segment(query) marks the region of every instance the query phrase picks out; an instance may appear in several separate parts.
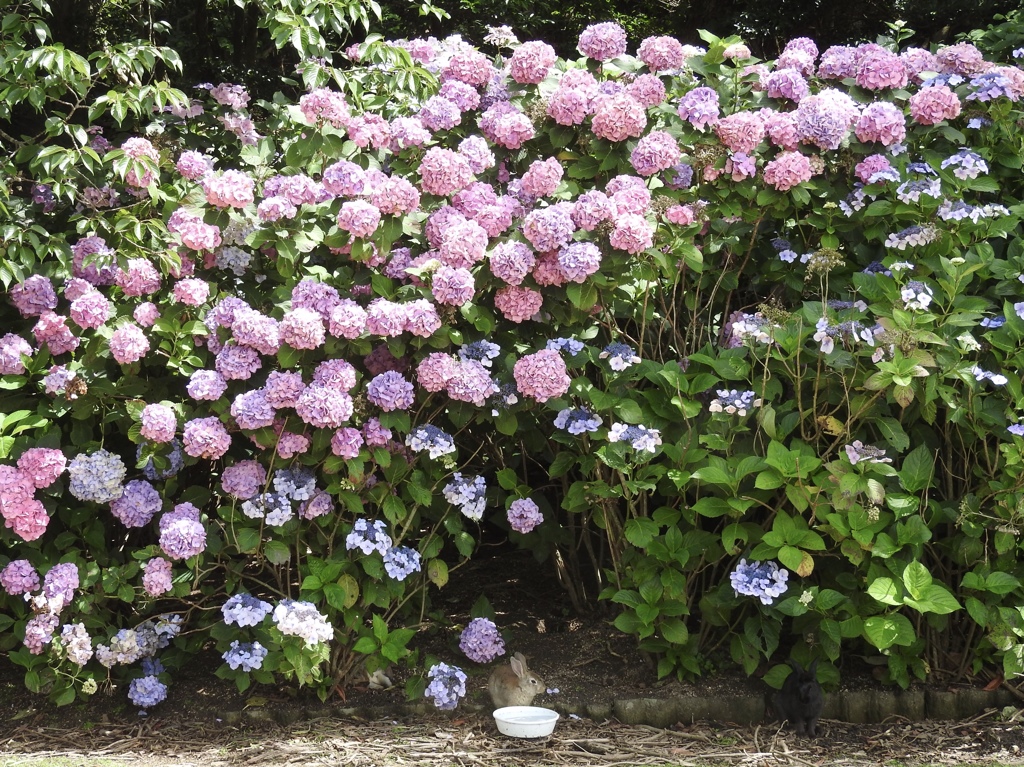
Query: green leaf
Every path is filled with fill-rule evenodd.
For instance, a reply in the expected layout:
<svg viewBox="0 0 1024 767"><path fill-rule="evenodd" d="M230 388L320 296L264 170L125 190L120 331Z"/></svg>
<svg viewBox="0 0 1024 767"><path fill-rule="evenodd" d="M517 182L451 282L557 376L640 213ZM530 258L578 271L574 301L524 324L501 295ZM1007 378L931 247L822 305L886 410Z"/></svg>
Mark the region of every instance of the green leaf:
<svg viewBox="0 0 1024 767"><path fill-rule="evenodd" d="M867 590L869 595L881 603L891 605L897 606L902 604L901 591L892 578L886 577L878 577L869 586Z"/></svg>
<svg viewBox="0 0 1024 767"><path fill-rule="evenodd" d="M906 491L910 493L916 493L927 487L932 477L933 465L933 456L931 450L922 443L905 457L901 468L898 473L901 483Z"/></svg>
<svg viewBox="0 0 1024 767"><path fill-rule="evenodd" d="M671 618L663 621L660 625L660 631L665 640L673 644L681 645L685 645L689 638L688 630L684 621L679 618Z"/></svg>
<svg viewBox="0 0 1024 767"><path fill-rule="evenodd" d="M863 629L866 639L879 650L885 650L894 645L909 646L913 643L916 637L912 624L906 617L897 613L886 615L872 616L864 621Z"/></svg>
<svg viewBox="0 0 1024 767"><path fill-rule="evenodd" d="M646 548L654 538L659 534L660 530L659 526L652 520L645 517L631 519L626 522L624 530L625 536L629 543L639 548Z"/></svg>
<svg viewBox="0 0 1024 767"><path fill-rule="evenodd" d="M272 540L267 542L264 548L264 553L266 557L272 564L281 565L289 561L291 557L291 550L289 546L280 541Z"/></svg>
<svg viewBox="0 0 1024 767"><path fill-rule="evenodd" d="M441 589L447 584L449 577L449 572L447 564L442 559L433 559L428 562L426 571L429 580Z"/></svg>
<svg viewBox="0 0 1024 767"><path fill-rule="evenodd" d="M904 452L910 445L910 439L899 422L895 419L890 417L883 417L876 420L875 423L882 435L891 446L895 450L900 453Z"/></svg>
<svg viewBox="0 0 1024 767"><path fill-rule="evenodd" d="M908 592L915 600L919 600L923 599L928 588L932 583L933 579L926 566L916 560L907 565L903 574L903 582Z"/></svg>
<svg viewBox="0 0 1024 767"><path fill-rule="evenodd" d="M245 553L250 553L255 551L258 547L260 543L260 537L259 533L255 528L247 528L236 529L236 536L237 546L240 552Z"/></svg>

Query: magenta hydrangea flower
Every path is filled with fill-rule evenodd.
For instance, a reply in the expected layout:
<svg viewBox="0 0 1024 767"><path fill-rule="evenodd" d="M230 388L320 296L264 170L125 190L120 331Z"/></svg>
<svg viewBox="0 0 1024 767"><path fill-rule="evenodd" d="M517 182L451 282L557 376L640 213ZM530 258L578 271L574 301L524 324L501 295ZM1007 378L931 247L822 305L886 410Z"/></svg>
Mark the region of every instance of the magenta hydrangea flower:
<svg viewBox="0 0 1024 767"><path fill-rule="evenodd" d="M140 415L141 426L140 435L153 442L161 443L170 442L174 437L177 426L177 420L174 411L168 406L157 403L152 403L145 406Z"/></svg>
<svg viewBox="0 0 1024 767"><path fill-rule="evenodd" d="M522 228L523 234L538 252L554 251L568 243L575 228L571 215L572 205L559 203L555 205L531 211L525 218Z"/></svg>
<svg viewBox="0 0 1024 767"><path fill-rule="evenodd" d="M536 84L541 82L547 75L551 67L557 61L557 54L551 46L541 41L529 41L517 47L514 51L509 62L509 72L512 79L519 83L526 84Z"/></svg>
<svg viewBox="0 0 1024 767"><path fill-rule="evenodd" d="M158 597L172 590L172 563L161 557L154 557L146 562L143 568L143 588L149 596Z"/></svg>
<svg viewBox="0 0 1024 767"><path fill-rule="evenodd" d="M217 354L215 360L216 372L226 380L247 380L262 367L262 362L258 352L252 348L235 344L227 344Z"/></svg>
<svg viewBox="0 0 1024 767"><path fill-rule="evenodd" d="M626 92L600 97L595 102L591 128L594 134L610 141L622 141L628 138L641 136L647 124L646 110L642 104Z"/></svg>
<svg viewBox="0 0 1024 767"><path fill-rule="evenodd" d="M358 200L344 202L337 217L337 224L339 228L350 233L355 237L366 238L375 233L381 218L381 211L370 203Z"/></svg>
<svg viewBox="0 0 1024 767"><path fill-rule="evenodd" d="M630 163L640 176L652 176L677 164L681 158L681 152L675 139L665 131L654 130L638 141L630 156Z"/></svg>
<svg viewBox="0 0 1024 767"><path fill-rule="evenodd" d="M386 371L372 379L367 386L367 399L386 412L398 410L408 410L414 403L414 386L400 374L394 371Z"/></svg>
<svg viewBox="0 0 1024 767"><path fill-rule="evenodd" d="M57 449L37 447L26 450L17 460L17 467L24 477L28 478L36 489L42 489L50 486L66 470L67 460L62 451Z"/></svg>
<svg viewBox="0 0 1024 767"><path fill-rule="evenodd" d="M139 360L150 350L150 344L143 330L133 323L128 323L115 330L109 341L109 348L112 357L120 364L130 364Z"/></svg>
<svg viewBox="0 0 1024 767"><path fill-rule="evenodd" d="M342 299L331 311L328 326L328 331L332 336L350 339L356 339L367 330L368 313L352 299Z"/></svg>
<svg viewBox="0 0 1024 767"><path fill-rule="evenodd" d="M779 191L785 191L812 178L813 172L809 158L798 152L784 152L765 165L763 173L765 182Z"/></svg>
<svg viewBox="0 0 1024 767"><path fill-rule="evenodd" d="M511 503L506 514L510 527L520 533L527 534L543 522L543 516L535 502L530 499L517 499Z"/></svg>
<svg viewBox="0 0 1024 767"><path fill-rule="evenodd" d="M562 179L563 173L562 165L557 158L552 157L545 160L537 160L532 163L529 168L522 176L522 189L535 198L548 196L554 193Z"/></svg>
<svg viewBox="0 0 1024 767"><path fill-rule="evenodd" d="M626 31L618 24L613 22L604 22L590 25L583 30L578 41L578 51L588 57L600 61L607 61L625 54L627 45Z"/></svg>
<svg viewBox="0 0 1024 767"><path fill-rule="evenodd" d="M222 473L221 480L224 492L237 499L247 500L252 498L262 491L266 483L267 478L265 468L256 460L244 460L225 468Z"/></svg>
<svg viewBox="0 0 1024 767"><path fill-rule="evenodd" d="M182 438L183 448L187 454L194 457L215 460L223 456L229 448L231 443L231 438L227 430L217 417L211 416L191 420L185 424Z"/></svg>
<svg viewBox="0 0 1024 767"><path fill-rule="evenodd" d="M643 40L637 51L637 56L652 72L662 72L679 69L683 66L685 59L685 51L681 43L673 37L667 36L653 36Z"/></svg>
<svg viewBox="0 0 1024 767"><path fill-rule="evenodd" d="M517 388L521 393L543 403L552 398L561 396L567 392L571 382L564 362L557 350L544 349L521 358L514 365L513 373Z"/></svg>
<svg viewBox="0 0 1024 767"><path fill-rule="evenodd" d="M100 327L109 319L111 312L111 303L99 290L92 289L87 291L72 301L69 312L70 317L79 327L93 329Z"/></svg>

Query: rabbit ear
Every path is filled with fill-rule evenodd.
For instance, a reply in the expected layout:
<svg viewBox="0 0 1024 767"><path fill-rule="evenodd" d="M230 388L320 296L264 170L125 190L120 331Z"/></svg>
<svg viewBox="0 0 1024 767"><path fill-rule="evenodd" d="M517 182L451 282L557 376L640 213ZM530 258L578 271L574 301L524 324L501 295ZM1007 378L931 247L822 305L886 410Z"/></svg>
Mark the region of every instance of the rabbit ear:
<svg viewBox="0 0 1024 767"><path fill-rule="evenodd" d="M527 671L526 665L524 661L523 657L520 653L516 653L510 660L510 664L515 674L519 677L524 677Z"/></svg>
<svg viewBox="0 0 1024 767"><path fill-rule="evenodd" d="M795 659L790 658L787 662L790 665L794 672L799 674L804 672L803 668L800 665Z"/></svg>
<svg viewBox="0 0 1024 767"><path fill-rule="evenodd" d="M816 669L818 665L818 660L819 659L815 658L808 667L807 671L812 677L816 677Z"/></svg>

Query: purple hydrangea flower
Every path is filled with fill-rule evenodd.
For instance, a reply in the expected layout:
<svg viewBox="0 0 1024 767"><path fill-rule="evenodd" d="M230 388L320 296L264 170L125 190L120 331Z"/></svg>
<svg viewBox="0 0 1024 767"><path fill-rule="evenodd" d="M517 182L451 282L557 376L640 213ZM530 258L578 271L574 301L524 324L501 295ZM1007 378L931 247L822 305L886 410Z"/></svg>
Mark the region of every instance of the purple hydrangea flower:
<svg viewBox="0 0 1024 767"><path fill-rule="evenodd" d="M458 704L459 699L465 696L467 676L460 668L441 663L437 663L428 670L428 678L431 680L424 693L425 697L432 698L436 707L441 710L454 710Z"/></svg>
<svg viewBox="0 0 1024 767"><path fill-rule="evenodd" d="M594 432L601 426L602 418L585 408L579 408L571 409L567 408L560 411L554 421L555 428L564 429L574 435L590 432Z"/></svg>
<svg viewBox="0 0 1024 767"><path fill-rule="evenodd" d="M427 451L431 458L437 458L443 455L455 452L455 446L453 438L441 429L430 424L415 427L407 436L405 445L417 452Z"/></svg>
<svg viewBox="0 0 1024 767"><path fill-rule="evenodd" d="M507 518L512 529L524 534L528 534L536 527L543 522L543 516L537 504L532 499L518 499L512 502L507 512Z"/></svg>
<svg viewBox="0 0 1024 767"><path fill-rule="evenodd" d="M461 633L459 646L469 659L478 663L487 663L504 654L505 650L504 642L493 621L486 618L474 618Z"/></svg>
<svg viewBox="0 0 1024 767"><path fill-rule="evenodd" d="M741 595L756 597L765 605L770 605L788 589L787 583L789 575L787 570L778 566L775 562L748 562L742 558L730 576L730 582L736 594Z"/></svg>
<svg viewBox="0 0 1024 767"><path fill-rule="evenodd" d="M167 695L167 686L155 676L149 675L134 680L129 684L128 696L135 705L144 708L149 708L163 701Z"/></svg>
<svg viewBox="0 0 1024 767"><path fill-rule="evenodd" d="M147 480L131 480L124 486L123 495L110 503L111 512L125 527L136 528L146 526L162 508L163 500L160 494Z"/></svg>
<svg viewBox="0 0 1024 767"><path fill-rule="evenodd" d="M657 448L662 442L659 430L639 425L629 425L622 423L616 423L610 428L608 436L609 442L628 442L635 451L648 451L655 454Z"/></svg>
<svg viewBox="0 0 1024 767"><path fill-rule="evenodd" d="M477 521L481 519L486 502L486 482L482 476L464 476L459 472L454 472L452 481L447 484L443 491L444 498L452 504L459 507L461 512L467 517Z"/></svg>
<svg viewBox="0 0 1024 767"><path fill-rule="evenodd" d="M885 457L885 450L871 445L865 445L861 440L855 440L853 443L845 446L845 450L851 465L855 465L859 462L880 463L892 463L892 458Z"/></svg>
<svg viewBox="0 0 1024 767"><path fill-rule="evenodd" d="M245 672L261 669L264 658L268 655L268 650L258 642L251 642L241 643L237 640L233 640L229 650L222 654L223 659L233 671L240 668Z"/></svg>

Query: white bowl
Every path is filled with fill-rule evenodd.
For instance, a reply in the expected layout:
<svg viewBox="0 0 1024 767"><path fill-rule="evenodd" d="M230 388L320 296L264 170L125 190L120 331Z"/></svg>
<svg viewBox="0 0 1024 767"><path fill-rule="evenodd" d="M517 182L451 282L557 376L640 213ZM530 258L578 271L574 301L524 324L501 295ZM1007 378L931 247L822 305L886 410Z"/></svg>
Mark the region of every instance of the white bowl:
<svg viewBox="0 0 1024 767"><path fill-rule="evenodd" d="M559 717L558 713L552 710L540 707L524 706L512 706L496 709L493 714L498 730L505 735L522 738L534 738L543 737L551 734Z"/></svg>

